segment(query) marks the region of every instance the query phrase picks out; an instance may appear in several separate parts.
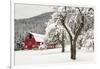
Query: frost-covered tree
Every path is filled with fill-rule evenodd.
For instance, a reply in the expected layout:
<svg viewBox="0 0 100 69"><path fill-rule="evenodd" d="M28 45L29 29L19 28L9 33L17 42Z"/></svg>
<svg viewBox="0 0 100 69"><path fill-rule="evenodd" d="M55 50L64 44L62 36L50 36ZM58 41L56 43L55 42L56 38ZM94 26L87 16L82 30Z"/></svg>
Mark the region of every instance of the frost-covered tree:
<svg viewBox="0 0 100 69"><path fill-rule="evenodd" d="M94 16L94 12L93 8L89 8L77 7L69 7L63 6L65 7L58 7L57 11L54 13L54 16L56 16L56 18L52 18L52 20L55 22L51 22L51 23L49 21L49 26L53 24L52 23L53 23L56 29L58 28L60 30L61 27L68 33L70 41L71 49L71 59L76 59L76 45L78 45L78 42L80 47L84 45L85 45L83 41L83 38L85 41L85 38L88 42L88 38L89 36L92 40L93 39L93 35L87 36L86 35L88 35L89 32L91 34L89 30L93 30L91 32L93 33ZM89 42L91 44L87 44L91 46L92 45L94 46L93 40ZM80 39L78 38L84 34L86 34L82 39ZM64 48L62 43L61 46L62 44L62 49ZM57 37L58 41L59 41L59 37ZM62 34L64 33L62 32L59 33ZM58 33L55 35L59 35ZM62 36L62 38L64 38L63 35ZM61 26L59 27L56 26ZM47 27L48 29L48 26ZM60 42L61 43L61 40Z"/></svg>
<svg viewBox="0 0 100 69"><path fill-rule="evenodd" d="M59 17L60 13L59 12L55 12L52 16L52 20L51 18L47 24L46 33L45 43L48 44L56 44L56 45L60 44L62 47L62 52L66 51L65 50L65 41L66 37L65 39L66 33L66 31L61 24L62 24L60 18Z"/></svg>

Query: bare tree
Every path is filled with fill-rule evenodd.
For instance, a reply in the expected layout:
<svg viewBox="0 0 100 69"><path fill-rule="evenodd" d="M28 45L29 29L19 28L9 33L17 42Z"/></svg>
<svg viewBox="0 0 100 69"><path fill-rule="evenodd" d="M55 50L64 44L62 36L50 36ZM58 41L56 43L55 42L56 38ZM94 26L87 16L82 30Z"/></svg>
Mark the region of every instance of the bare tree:
<svg viewBox="0 0 100 69"><path fill-rule="evenodd" d="M61 21L63 26L66 30L68 33L70 37L70 41L71 49L71 59L74 59L75 61L76 57L76 42L78 38L78 37L80 34L84 26L84 14L82 14L83 8L82 9L78 8L75 9L78 9L79 13L80 14L76 14L80 16L80 21L81 19L80 23L76 23L79 24L77 28L77 29L74 30L74 38L71 33L72 33L69 29L65 24L66 23L65 20L66 22L67 13L65 10L65 15L64 16L60 15L61 19L62 17ZM66 10L66 6L63 8Z"/></svg>
<svg viewBox="0 0 100 69"><path fill-rule="evenodd" d="M69 35L71 50L70 48L71 52L71 59L75 60L76 58L76 47L78 38L82 33L87 31L88 30L92 27L93 27L93 23L92 25L91 22L86 22L86 18L88 20L92 21L90 20L91 18L90 16L90 19L88 19L88 17L87 16L91 9L89 8L77 7L73 7L75 8L74 11L78 10L78 13L74 12L76 13L71 13L71 16L70 14L71 17L75 16L75 17L71 19L72 18L70 18L68 20L72 20L76 21L71 23L70 22L66 23L66 21L67 19L65 19L69 17L66 16L69 16L68 13L69 15L68 11L65 10L69 7L64 6L62 9L64 11L58 11L55 13L59 13L57 15L58 19L57 17L56 21L59 20L61 21L56 23L60 23L60 24L65 30L68 34ZM62 38L64 39L60 40L59 39L58 37L58 39L61 44L62 46L62 52L66 51L65 50L64 37L66 36L62 35ZM70 11L72 9L70 6ZM65 34L63 32L60 33ZM86 13L84 12L87 11ZM58 9L59 10L59 6ZM57 35L59 36L59 34Z"/></svg>

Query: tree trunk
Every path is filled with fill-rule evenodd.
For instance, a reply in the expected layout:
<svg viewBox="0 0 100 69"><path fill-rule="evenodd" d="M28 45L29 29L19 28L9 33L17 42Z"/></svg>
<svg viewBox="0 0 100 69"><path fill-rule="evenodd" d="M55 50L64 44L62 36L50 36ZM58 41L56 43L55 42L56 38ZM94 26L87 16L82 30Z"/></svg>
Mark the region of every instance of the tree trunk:
<svg viewBox="0 0 100 69"><path fill-rule="evenodd" d="M65 52L65 47L63 43L62 46L62 52Z"/></svg>
<svg viewBox="0 0 100 69"><path fill-rule="evenodd" d="M84 27L84 16L82 16L82 23L80 23L80 25L77 31L76 32L74 39L72 42L71 49L71 59L76 59L76 45L77 39L81 32L83 27Z"/></svg>
<svg viewBox="0 0 100 69"><path fill-rule="evenodd" d="M62 44L61 42L62 48L62 52L65 52L65 48L64 39L64 33L63 31L62 38Z"/></svg>
<svg viewBox="0 0 100 69"><path fill-rule="evenodd" d="M71 59L75 60L76 58L76 46L75 41L71 41L72 45L71 43Z"/></svg>

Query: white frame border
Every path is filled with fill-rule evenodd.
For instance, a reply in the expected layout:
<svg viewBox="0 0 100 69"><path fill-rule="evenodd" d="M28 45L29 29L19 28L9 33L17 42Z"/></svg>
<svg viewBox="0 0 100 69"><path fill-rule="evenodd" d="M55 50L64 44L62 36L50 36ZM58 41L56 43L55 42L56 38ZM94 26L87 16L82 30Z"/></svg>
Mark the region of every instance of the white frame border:
<svg viewBox="0 0 100 69"><path fill-rule="evenodd" d="M95 11L95 7L94 4L88 3L90 4L82 3L84 4L79 4L79 2L75 3L76 2L67 1L66 3L66 0L63 1L63 0L62 1L62 3L60 0L60 2L56 0L54 1L55 0L51 0L51 4L50 2L45 0L46 1L34 0L10 0L10 16L11 14L10 19L10 68L12 69L16 67L15 65L15 61L14 57L15 59L14 50L14 4L16 3L20 3L25 4L23 3L27 4L31 4L44 5L52 5L65 6L70 6L74 7L72 6L77 7L93 7ZM24 69L24 66L22 66L23 67ZM70 3L67 3L68 2ZM94 15L95 15L95 14L94 13ZM95 18L94 17L94 19L95 19ZM95 21L94 20L94 22L95 22ZM95 29L94 30L95 32ZM25 69L26 69L27 68L25 68Z"/></svg>

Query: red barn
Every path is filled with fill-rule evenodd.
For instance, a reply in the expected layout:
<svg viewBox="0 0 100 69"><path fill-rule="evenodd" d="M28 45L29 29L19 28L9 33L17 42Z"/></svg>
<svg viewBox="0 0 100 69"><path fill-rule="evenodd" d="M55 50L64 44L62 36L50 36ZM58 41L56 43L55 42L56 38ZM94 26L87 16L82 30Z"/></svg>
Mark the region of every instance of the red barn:
<svg viewBox="0 0 100 69"><path fill-rule="evenodd" d="M25 43L24 41L25 46L24 47L25 49L29 49L29 50L33 48L38 48L41 42L42 44L44 42L43 37L44 39L44 35L33 33L29 33L25 38Z"/></svg>

